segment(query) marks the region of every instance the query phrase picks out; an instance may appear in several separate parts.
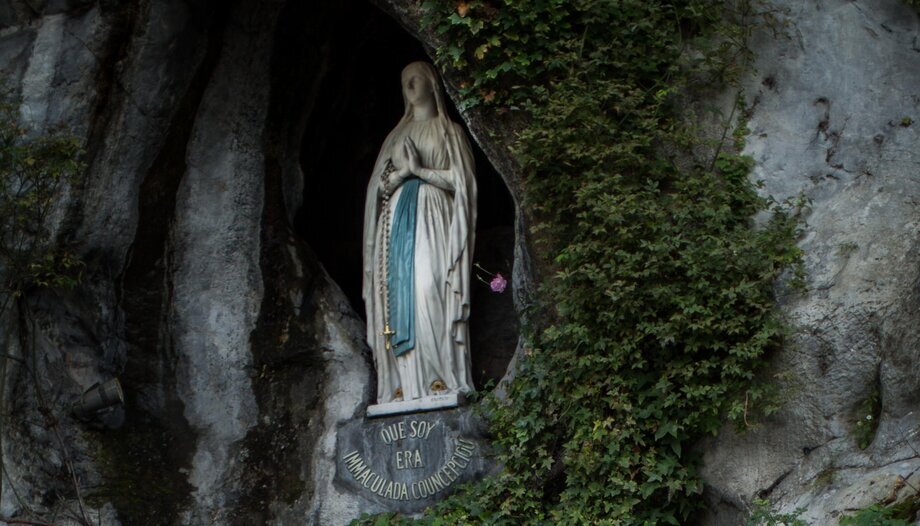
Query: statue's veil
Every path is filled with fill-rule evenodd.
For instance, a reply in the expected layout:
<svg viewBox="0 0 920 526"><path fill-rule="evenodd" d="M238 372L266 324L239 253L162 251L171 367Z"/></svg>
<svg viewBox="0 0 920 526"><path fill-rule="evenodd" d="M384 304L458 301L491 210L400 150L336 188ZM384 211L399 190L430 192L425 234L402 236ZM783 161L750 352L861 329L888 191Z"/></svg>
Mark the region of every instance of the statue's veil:
<svg viewBox="0 0 920 526"><path fill-rule="evenodd" d="M412 69L418 69L421 74L428 80L430 86L432 87L438 113L438 120L442 127L446 130L449 120L443 98L444 93L439 76L432 65L426 62L412 62L404 68L403 73ZM412 120L413 109L412 104L408 101L403 93L404 106L405 110L404 114L397 128Z"/></svg>

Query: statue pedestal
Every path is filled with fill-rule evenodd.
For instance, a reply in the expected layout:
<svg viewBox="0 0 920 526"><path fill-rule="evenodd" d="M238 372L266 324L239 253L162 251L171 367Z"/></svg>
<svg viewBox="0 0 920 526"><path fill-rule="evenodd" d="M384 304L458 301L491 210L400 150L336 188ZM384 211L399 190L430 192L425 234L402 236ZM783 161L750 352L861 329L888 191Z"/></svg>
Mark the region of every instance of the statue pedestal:
<svg viewBox="0 0 920 526"><path fill-rule="evenodd" d="M445 409L458 407L464 402L464 398L462 394L454 393L450 394L431 396L408 401L392 402L368 406L367 411L367 417L371 418L376 417L428 411L440 409Z"/></svg>

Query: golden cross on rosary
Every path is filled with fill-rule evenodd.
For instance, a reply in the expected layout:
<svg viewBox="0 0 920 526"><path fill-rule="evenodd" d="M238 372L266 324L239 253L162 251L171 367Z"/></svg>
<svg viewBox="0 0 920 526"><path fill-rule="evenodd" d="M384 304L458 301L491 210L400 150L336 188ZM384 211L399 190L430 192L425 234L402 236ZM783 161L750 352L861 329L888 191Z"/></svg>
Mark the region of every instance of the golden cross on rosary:
<svg viewBox="0 0 920 526"><path fill-rule="evenodd" d="M385 344L387 350L391 350L391 337L397 333L391 329L388 323L386 323L384 330L381 334L385 336L386 343Z"/></svg>

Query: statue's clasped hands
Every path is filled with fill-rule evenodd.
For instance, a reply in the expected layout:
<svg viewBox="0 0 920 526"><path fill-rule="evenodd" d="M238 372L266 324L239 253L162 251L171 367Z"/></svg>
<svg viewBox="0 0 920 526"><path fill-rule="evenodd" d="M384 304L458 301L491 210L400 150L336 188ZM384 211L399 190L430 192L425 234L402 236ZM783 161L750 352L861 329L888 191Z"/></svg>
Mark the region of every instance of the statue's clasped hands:
<svg viewBox="0 0 920 526"><path fill-rule="evenodd" d="M391 174L386 182L386 190L388 194L392 194L406 179L413 175L420 175L422 168L417 149L411 138L406 137L403 142L402 148L406 161L405 165L399 168Z"/></svg>

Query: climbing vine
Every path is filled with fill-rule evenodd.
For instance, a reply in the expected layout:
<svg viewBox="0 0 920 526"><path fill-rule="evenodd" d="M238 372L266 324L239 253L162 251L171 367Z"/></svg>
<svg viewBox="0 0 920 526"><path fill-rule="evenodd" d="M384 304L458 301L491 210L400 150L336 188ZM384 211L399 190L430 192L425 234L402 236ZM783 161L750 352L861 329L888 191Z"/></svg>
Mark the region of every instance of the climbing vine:
<svg viewBox="0 0 920 526"><path fill-rule="evenodd" d="M444 501L424 520L432 524L683 524L700 510L702 485L694 442L719 430L727 418L747 426L755 415L772 411L768 389L754 379L768 352L781 344L784 329L774 310L774 285L784 270L797 268L796 219L787 209L758 195L749 178L753 160L741 155L746 105L740 94L713 140L706 140L690 103L734 85L750 59L745 43L754 21L770 17L748 4L708 0L469 0L430 0L424 3L426 25L443 39L436 59L458 81L464 105L517 118L521 124L514 152L524 174L527 191L523 205L532 215L538 252L552 272L541 288L528 336L528 350L504 399L488 398L483 402L503 470ZM380 524L400 522L396 515L371 519ZM768 218L755 225L752 218L766 209Z"/></svg>

